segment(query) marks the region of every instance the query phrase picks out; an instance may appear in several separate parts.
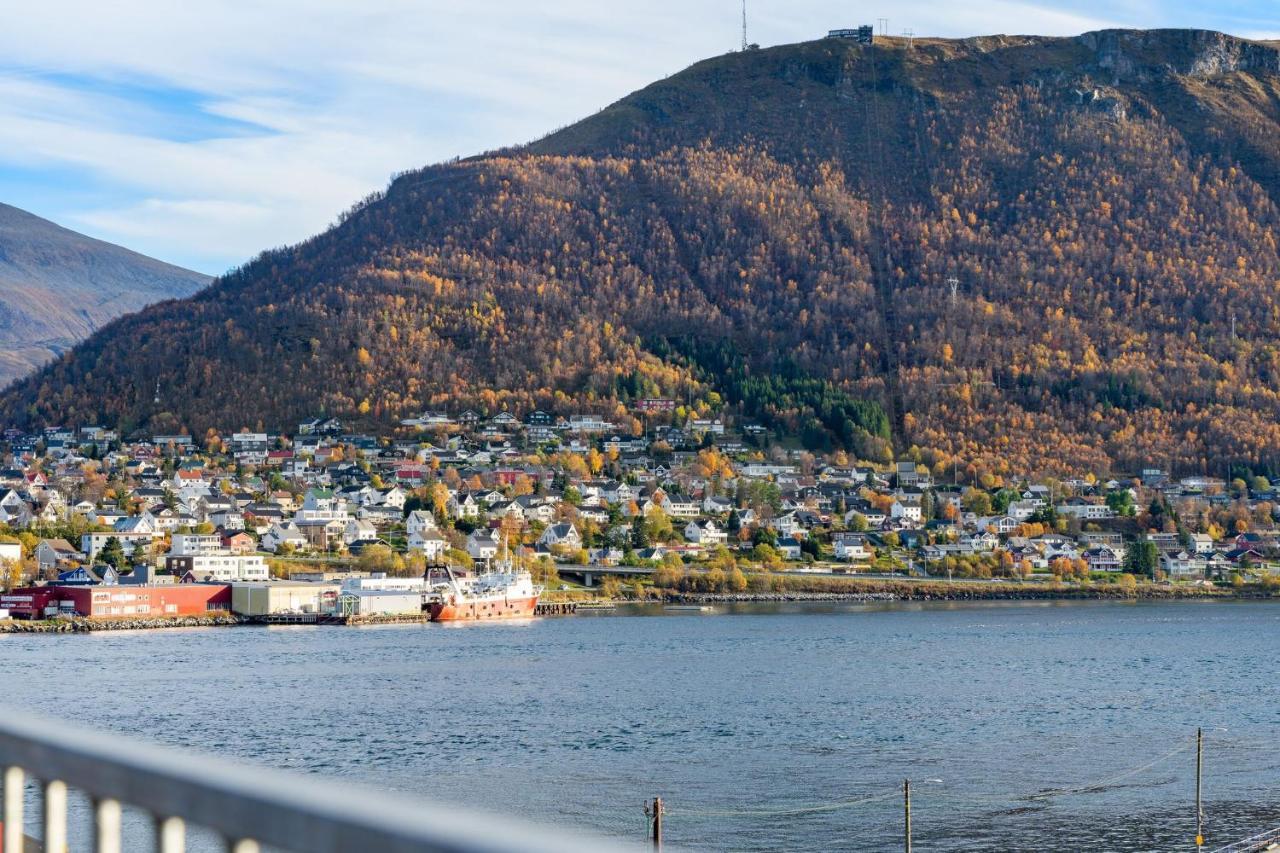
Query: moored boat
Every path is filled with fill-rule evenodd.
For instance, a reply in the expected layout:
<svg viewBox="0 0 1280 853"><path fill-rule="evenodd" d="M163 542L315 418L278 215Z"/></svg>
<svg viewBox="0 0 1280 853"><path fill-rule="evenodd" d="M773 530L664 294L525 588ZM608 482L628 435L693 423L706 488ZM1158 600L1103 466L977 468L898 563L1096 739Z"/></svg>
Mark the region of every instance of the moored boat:
<svg viewBox="0 0 1280 853"><path fill-rule="evenodd" d="M534 584L530 572L514 567L508 562L495 570L483 572L472 576L463 576L447 567L428 604L430 619L438 622L477 621L532 618L544 587Z"/></svg>

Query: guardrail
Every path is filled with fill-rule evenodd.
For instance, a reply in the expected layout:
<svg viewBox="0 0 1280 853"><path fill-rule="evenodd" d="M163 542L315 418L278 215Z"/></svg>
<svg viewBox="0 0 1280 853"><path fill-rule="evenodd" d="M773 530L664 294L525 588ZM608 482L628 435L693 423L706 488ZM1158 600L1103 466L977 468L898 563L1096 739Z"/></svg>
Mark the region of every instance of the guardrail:
<svg viewBox="0 0 1280 853"><path fill-rule="evenodd" d="M152 817L156 853L183 853L188 825L208 828L223 839L227 853L258 853L259 847L313 853L607 853L638 849L610 841L521 824L517 821L417 801L393 794L377 793L308 776L174 751L117 735L75 728L58 722L0 709L0 768L3 772L3 830L0 853L19 853L24 850L24 799L29 779L42 787L43 850L62 853L68 845L67 789L79 790L93 803L93 849L99 853L120 853L123 806L139 809Z"/></svg>

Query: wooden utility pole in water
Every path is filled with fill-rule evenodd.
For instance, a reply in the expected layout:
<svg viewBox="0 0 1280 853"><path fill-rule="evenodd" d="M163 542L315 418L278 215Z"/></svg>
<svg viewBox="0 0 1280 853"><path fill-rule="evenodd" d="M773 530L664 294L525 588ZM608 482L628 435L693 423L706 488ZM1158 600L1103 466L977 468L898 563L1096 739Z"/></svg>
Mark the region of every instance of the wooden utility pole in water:
<svg viewBox="0 0 1280 853"><path fill-rule="evenodd" d="M653 846L655 850L660 850L662 846L662 825L663 805L661 797L654 797L651 808L647 804L645 810L647 815L651 818L652 824L652 836Z"/></svg>
<svg viewBox="0 0 1280 853"><path fill-rule="evenodd" d="M1197 829L1195 842L1198 849L1204 845L1203 830L1202 784L1203 744L1202 728L1197 728L1196 784L1196 815Z"/></svg>
<svg viewBox="0 0 1280 853"><path fill-rule="evenodd" d="M903 784L904 806L904 835L905 849L906 853L912 853L911 801L910 794L910 780L904 780Z"/></svg>

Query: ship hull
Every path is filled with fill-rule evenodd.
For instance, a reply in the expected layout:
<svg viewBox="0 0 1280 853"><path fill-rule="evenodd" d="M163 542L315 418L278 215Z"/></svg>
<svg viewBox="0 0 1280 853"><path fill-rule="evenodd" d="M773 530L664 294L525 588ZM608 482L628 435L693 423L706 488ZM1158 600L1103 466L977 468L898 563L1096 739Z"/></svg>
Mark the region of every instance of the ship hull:
<svg viewBox="0 0 1280 853"><path fill-rule="evenodd" d="M492 621L510 619L525 619L533 617L538 600L537 596L526 598L504 598L435 602L430 605L429 613L431 621L444 622L472 621Z"/></svg>

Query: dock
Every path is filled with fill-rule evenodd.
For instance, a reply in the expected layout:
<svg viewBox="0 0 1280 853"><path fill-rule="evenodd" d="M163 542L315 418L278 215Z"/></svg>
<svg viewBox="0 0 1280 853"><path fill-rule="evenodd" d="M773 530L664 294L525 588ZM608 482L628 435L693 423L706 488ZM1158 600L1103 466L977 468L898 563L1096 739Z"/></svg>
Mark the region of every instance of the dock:
<svg viewBox="0 0 1280 853"><path fill-rule="evenodd" d="M535 605L534 616L555 616L572 615L577 613L578 603L573 601L567 602L540 602Z"/></svg>

